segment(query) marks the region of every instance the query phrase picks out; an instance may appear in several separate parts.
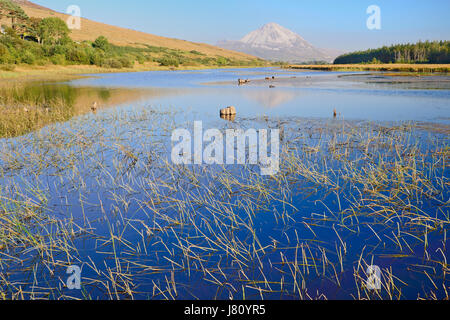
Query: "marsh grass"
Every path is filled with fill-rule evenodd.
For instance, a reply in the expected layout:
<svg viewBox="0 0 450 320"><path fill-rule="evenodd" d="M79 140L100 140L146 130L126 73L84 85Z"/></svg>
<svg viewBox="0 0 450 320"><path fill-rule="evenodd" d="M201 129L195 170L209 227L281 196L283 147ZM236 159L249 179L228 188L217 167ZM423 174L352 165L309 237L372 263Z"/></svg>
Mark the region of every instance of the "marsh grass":
<svg viewBox="0 0 450 320"><path fill-rule="evenodd" d="M42 96L42 93L33 92L29 87L27 91L21 86L17 85L0 87L0 137L5 138L15 137L32 132L52 123L67 121L75 115L72 101L68 101L61 96L51 98Z"/></svg>
<svg viewBox="0 0 450 320"><path fill-rule="evenodd" d="M129 101L139 100L143 96L151 96L160 94L150 90L138 90L121 88L117 89L96 88L88 87L74 87L60 83L50 82L34 82L30 81L23 83L13 83L6 86L0 86L0 138L12 138L27 134L40 129L48 125L55 123L65 122L76 116L89 113L106 108L112 105L122 104ZM93 111L92 106L96 104L97 108Z"/></svg>
<svg viewBox="0 0 450 320"><path fill-rule="evenodd" d="M95 115L82 115L65 124L56 124L27 136L1 141L0 170L1 189L0 290L4 299L312 299L403 299L408 298L439 299L448 298L447 232L449 228L449 163L448 130L429 131L424 124L406 123L397 124L301 119L237 119L238 123L218 122L222 130L237 125L242 128L259 126L284 129L280 173L271 177L262 177L258 166L176 166L169 161L171 131L177 127L190 127L189 117L179 110L147 108L104 111ZM64 268L71 263L83 265L83 291L75 292L66 290ZM367 266L378 263L382 268L382 291L368 291L365 284Z"/></svg>
<svg viewBox="0 0 450 320"><path fill-rule="evenodd" d="M52 123L67 121L74 115L73 110L69 108L64 104L54 104L51 106L23 106L19 105L4 107L0 107L0 136L5 137L14 137L30 133Z"/></svg>

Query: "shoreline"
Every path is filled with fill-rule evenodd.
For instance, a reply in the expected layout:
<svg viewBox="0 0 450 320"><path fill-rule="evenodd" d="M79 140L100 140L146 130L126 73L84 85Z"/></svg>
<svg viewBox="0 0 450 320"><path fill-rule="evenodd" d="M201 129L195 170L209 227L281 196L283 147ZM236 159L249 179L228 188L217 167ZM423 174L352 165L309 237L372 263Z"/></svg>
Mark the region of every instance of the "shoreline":
<svg viewBox="0 0 450 320"><path fill-rule="evenodd" d="M221 67L215 66L193 66L169 67L152 64L145 65L139 65L132 68L126 68L116 69L87 65L73 65L65 66L57 65L37 66L19 65L12 71L8 71L0 70L0 85L10 84L15 82L32 81L56 81L54 82L67 81L94 76L95 74L114 73L130 73L137 72L160 71L190 71L214 69L244 69L260 67L263 66L225 66ZM264 66L268 68L273 66Z"/></svg>
<svg viewBox="0 0 450 320"><path fill-rule="evenodd" d="M295 70L334 71L373 71L396 72L403 72L415 74L425 74L450 73L450 64L443 64L439 65L433 64L426 65L410 64L402 64L358 65L354 64L344 65L296 65L278 66L274 65L260 66L224 66L220 67L216 66L186 66L174 67L160 66L156 64L146 64L144 65L137 65L133 68L123 68L119 69L107 68L89 65L70 65L66 66L56 65L37 66L19 65L12 71L8 71L0 70L0 85L5 85L5 82L9 84L14 82L31 81L68 81L92 76L96 74L111 73L125 73L155 71L191 71L213 69L244 69L260 67L269 67Z"/></svg>

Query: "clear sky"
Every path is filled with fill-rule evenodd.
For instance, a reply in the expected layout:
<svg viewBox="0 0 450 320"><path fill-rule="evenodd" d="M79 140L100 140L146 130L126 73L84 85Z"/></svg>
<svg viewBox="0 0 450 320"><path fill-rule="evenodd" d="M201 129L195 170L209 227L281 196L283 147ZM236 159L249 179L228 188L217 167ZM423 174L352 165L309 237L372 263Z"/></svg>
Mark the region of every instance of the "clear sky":
<svg viewBox="0 0 450 320"><path fill-rule="evenodd" d="M37 0L31 1L64 13L69 5L79 5L82 16L97 21L168 37L213 44L220 40L238 40L248 33L270 22L276 22L299 34L317 47L338 49L346 51L378 47L387 44L410 42L421 40L450 40L450 0L329 0L176 0ZM378 5L381 10L381 30L368 30L366 22L369 15L365 13L369 5Z"/></svg>

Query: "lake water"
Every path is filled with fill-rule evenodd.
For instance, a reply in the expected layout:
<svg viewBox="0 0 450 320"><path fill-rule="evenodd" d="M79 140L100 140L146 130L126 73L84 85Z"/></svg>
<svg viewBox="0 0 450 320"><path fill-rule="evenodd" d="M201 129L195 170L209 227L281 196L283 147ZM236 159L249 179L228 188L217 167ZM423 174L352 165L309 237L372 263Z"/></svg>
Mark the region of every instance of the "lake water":
<svg viewBox="0 0 450 320"><path fill-rule="evenodd" d="M449 287L447 232L449 228L449 164L450 76L388 77L378 73L304 72L272 69L210 70L104 74L59 84L49 83L30 84L26 90L49 99L59 96L78 111L70 121L52 124L20 137L0 140L1 217L15 222L14 227L0 235L0 290L8 297L17 297L21 285L24 298L149 299L381 299L444 298ZM260 163L242 165L175 165L171 163L172 131L178 128L193 130L193 121L203 121L204 129L279 129L283 131L280 152L280 170L275 176L261 176ZM66 268L71 265L81 266L82 290L68 290ZM381 286L377 291L367 287L369 265L379 265ZM231 121L219 118L219 110L231 104L237 108L237 117ZM237 78L252 80L249 84L237 86ZM93 101L99 102L99 111L90 112ZM17 241L11 234L16 234L31 235Z"/></svg>
<svg viewBox="0 0 450 320"><path fill-rule="evenodd" d="M240 69L233 70L178 71L111 74L101 75L97 78L84 79L70 82L71 86L87 86L113 88L160 88L161 96L143 102L154 105L173 106L195 110L205 115L205 118L215 117L219 109L231 105L237 106L240 116L247 117L257 115L309 117L316 118L329 118L335 107L344 119L396 121L427 121L448 123L450 90L450 77L446 76L428 79L422 82L413 81L407 77L400 77L401 83L388 83L370 82L376 75L360 77L355 80L348 76L368 73L336 72L297 72L273 69ZM237 86L237 78L259 80L275 75L275 81L262 81L243 86ZM276 88L269 89L269 84L274 84Z"/></svg>

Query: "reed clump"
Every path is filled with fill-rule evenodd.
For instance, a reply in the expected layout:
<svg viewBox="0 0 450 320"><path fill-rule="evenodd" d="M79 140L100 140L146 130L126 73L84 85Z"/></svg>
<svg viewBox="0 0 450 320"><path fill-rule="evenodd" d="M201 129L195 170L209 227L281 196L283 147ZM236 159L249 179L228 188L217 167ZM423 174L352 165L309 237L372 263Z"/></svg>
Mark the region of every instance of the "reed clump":
<svg viewBox="0 0 450 320"><path fill-rule="evenodd" d="M46 99L41 96L37 96L29 93L20 86L7 87L0 87L0 138L8 138L20 136L35 131L52 123L67 121L75 115L74 108L63 99L58 97L51 99Z"/></svg>

